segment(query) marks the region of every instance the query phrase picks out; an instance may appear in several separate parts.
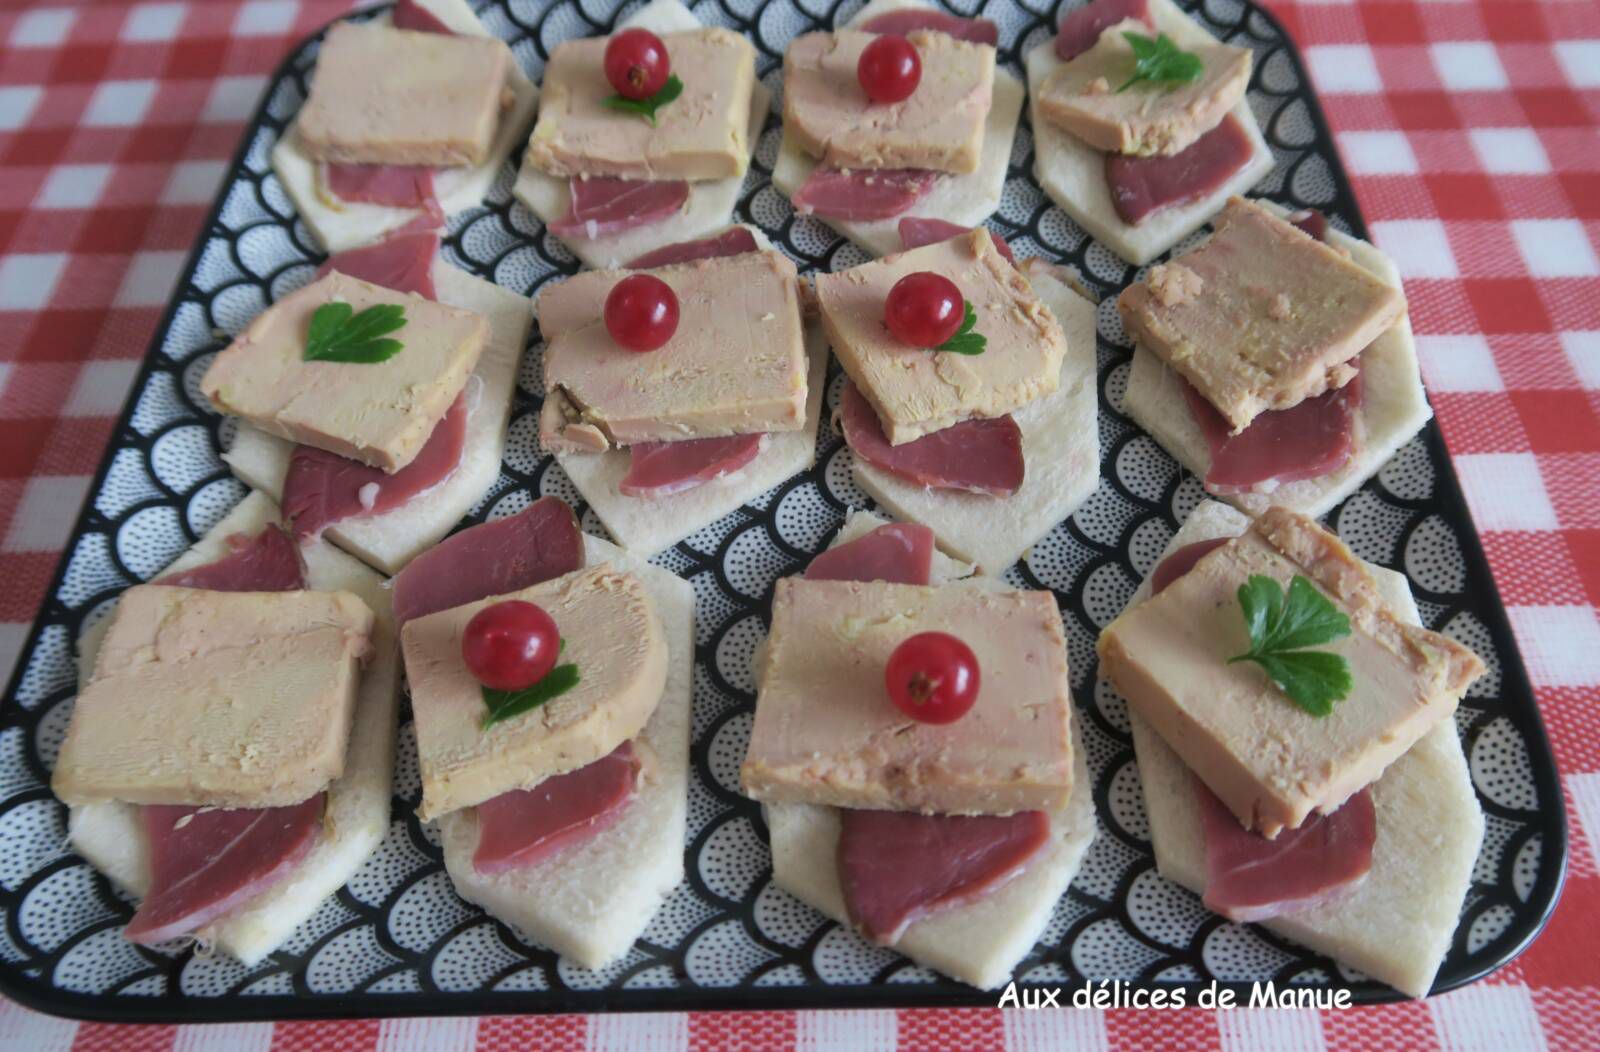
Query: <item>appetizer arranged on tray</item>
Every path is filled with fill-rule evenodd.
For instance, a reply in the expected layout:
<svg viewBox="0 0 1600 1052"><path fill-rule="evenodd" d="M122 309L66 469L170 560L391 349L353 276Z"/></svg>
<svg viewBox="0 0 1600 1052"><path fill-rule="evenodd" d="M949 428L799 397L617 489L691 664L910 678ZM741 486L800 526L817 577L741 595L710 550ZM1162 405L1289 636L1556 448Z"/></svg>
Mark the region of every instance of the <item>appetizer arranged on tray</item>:
<svg viewBox="0 0 1600 1052"><path fill-rule="evenodd" d="M304 539L322 535L384 572L393 573L452 529L499 475L516 373L533 317L528 299L439 260L437 232L412 226L370 246L332 256L311 283L268 308L215 360L200 387L218 409L241 420L224 460L242 481L280 500L295 536Z"/></svg>
<svg viewBox="0 0 1600 1052"><path fill-rule="evenodd" d="M69 837L73 849L140 902L125 935L143 945L190 937L252 966L277 948L358 870L387 833L399 684L398 643L384 578L351 557L316 539L299 546L278 526L279 511L266 496L253 492L154 582L126 590L111 613L86 631L79 644L80 690L58 758L51 787L70 806Z"/></svg>
<svg viewBox="0 0 1600 1052"><path fill-rule="evenodd" d="M1035 155L1034 175L1047 195L1093 237L1131 263L1143 264L1163 253L1209 220L1230 196L1243 193L1269 173L1275 161L1243 96L1251 74L1252 51L1220 43L1169 0L1093 0L1067 12L1055 37L1026 54Z"/></svg>
<svg viewBox="0 0 1600 1052"><path fill-rule="evenodd" d="M1017 267L1002 242L981 227L836 273L816 275L816 291L823 327L848 376L836 419L853 457L854 477L861 488L898 516L931 527L941 548L990 575L1003 574L1029 547L1071 513L1097 486L1099 454L1095 371L1095 304L1079 293L1067 271L1033 259Z"/></svg>
<svg viewBox="0 0 1600 1052"><path fill-rule="evenodd" d="M1095 835L1092 790L1081 748L1076 748L1063 622L1051 592L1012 590L938 553L928 529L853 513L832 547L815 558L803 576L778 580L769 637L760 664L756 712L740 781L746 794L764 803L776 884L834 919L922 964L984 989L1000 986L1039 939Z"/></svg>
<svg viewBox="0 0 1600 1052"><path fill-rule="evenodd" d="M1151 270L1144 280L1124 290L1117 304L1136 347L1124 400L1125 411L1215 494L1254 515L1273 504L1317 517L1329 510L1380 469L1430 418L1398 273L1390 260L1372 246L1334 230L1315 212L1289 217L1275 204L1233 199L1219 217L1214 234L1197 248Z"/></svg>
<svg viewBox="0 0 1600 1052"><path fill-rule="evenodd" d="M900 223L905 218L932 218L970 227L980 225L999 205L1025 91L1022 84L996 65L996 27L985 20L960 19L909 0L873 0L838 31L805 33L790 42L784 58L783 137L772 180L800 213L814 215L874 256L901 250Z"/></svg>
<svg viewBox="0 0 1600 1052"><path fill-rule="evenodd" d="M570 507L547 496L518 514L466 529L419 557L394 579L393 592L413 710L422 787L421 818L439 823L447 870L460 896L585 967L598 968L625 954L683 875L694 632L694 591L688 583L603 541L582 535Z"/></svg>
<svg viewBox="0 0 1600 1052"><path fill-rule="evenodd" d="M647 558L707 525L814 463L826 356L818 328L803 317L801 285L792 262L747 228L735 227L709 239L661 248L646 261L656 265L642 271L591 270L541 288L536 305L546 345L543 352L545 399L540 418L540 438L621 547Z"/></svg>
<svg viewBox="0 0 1600 1052"><path fill-rule="evenodd" d="M1255 520L1209 501L1192 513L1126 611L1103 631L1099 643L1102 673L1126 697L1158 868L1164 876L1202 895L1208 907L1236 921L1255 922L1417 997L1426 993L1453 938L1485 827L1452 716L1463 693L1485 671L1481 660L1457 641L1424 628L1403 575L1359 561L1339 539L1300 514L1273 507Z"/></svg>
<svg viewBox="0 0 1600 1052"><path fill-rule="evenodd" d="M312 234L329 253L360 246L425 217L438 221L480 204L532 118L538 94L503 41L491 36L463 0L399 0L392 11L370 22L336 22L322 44L305 105L272 151L273 169Z"/></svg>
<svg viewBox="0 0 1600 1052"><path fill-rule="evenodd" d="M582 262L593 267L621 267L663 246L707 236L730 224L754 147L769 110L770 94L755 79L755 48L745 37L724 28L703 26L679 0L653 0L620 24L615 35L564 41L553 49L545 69L538 117L513 192Z"/></svg>

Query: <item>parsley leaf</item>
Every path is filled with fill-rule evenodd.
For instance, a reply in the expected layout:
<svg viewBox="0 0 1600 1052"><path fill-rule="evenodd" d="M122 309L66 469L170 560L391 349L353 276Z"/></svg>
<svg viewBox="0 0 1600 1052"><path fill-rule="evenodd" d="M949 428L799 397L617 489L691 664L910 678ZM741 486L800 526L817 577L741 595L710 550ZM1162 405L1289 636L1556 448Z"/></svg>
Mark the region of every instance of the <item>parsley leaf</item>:
<svg viewBox="0 0 1600 1052"><path fill-rule="evenodd" d="M1251 650L1228 659L1229 664L1246 661L1258 664L1285 695L1313 716L1322 717L1331 714L1334 702L1346 697L1354 685L1347 660L1340 654L1306 649L1326 644L1350 634L1349 619L1306 578L1297 574L1286 593L1274 579L1254 574L1236 592L1251 642Z"/></svg>
<svg viewBox="0 0 1600 1052"><path fill-rule="evenodd" d="M384 337L406 325L403 305L395 304L378 304L357 313L348 302L330 302L316 308L312 316L303 358L310 361L368 364L383 362L404 348L400 341Z"/></svg>
<svg viewBox="0 0 1600 1052"><path fill-rule="evenodd" d="M683 83L676 74L672 74L659 91L645 99L631 99L619 94L602 99L603 104L612 109L635 114L644 118L653 126L657 126L656 111L679 97L684 89Z"/></svg>
<svg viewBox="0 0 1600 1052"><path fill-rule="evenodd" d="M482 721L482 727L486 728L498 722L523 714L539 707L574 688L581 681L577 664L559 664L532 686L516 691L501 691L486 687L481 688L483 699L488 710Z"/></svg>
<svg viewBox="0 0 1600 1052"><path fill-rule="evenodd" d="M1141 81L1159 85L1165 91L1170 91L1180 84L1194 81L1202 75L1203 63L1197 54L1182 51L1164 32L1154 39L1137 33L1124 31L1123 35L1132 48L1136 61L1132 75L1116 91L1120 94Z"/></svg>
<svg viewBox="0 0 1600 1052"><path fill-rule="evenodd" d="M964 301L964 319L956 334L932 350L972 356L983 353L986 348L986 337L974 331L977 319L976 312L970 301Z"/></svg>

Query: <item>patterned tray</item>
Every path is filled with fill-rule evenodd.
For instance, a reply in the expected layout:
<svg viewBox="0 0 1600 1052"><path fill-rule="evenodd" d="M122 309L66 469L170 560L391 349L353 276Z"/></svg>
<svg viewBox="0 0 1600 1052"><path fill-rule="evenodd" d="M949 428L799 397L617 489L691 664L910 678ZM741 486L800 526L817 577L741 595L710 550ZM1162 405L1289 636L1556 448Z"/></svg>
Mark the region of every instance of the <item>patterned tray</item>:
<svg viewBox="0 0 1600 1052"><path fill-rule="evenodd" d="M0 714L0 990L47 1012L120 1020L183 1020L661 1008L994 1004L986 995L869 945L772 886L760 810L736 791L754 699L750 667L776 577L798 571L864 496L856 489L839 439L823 435L817 465L679 545L658 560L694 583L699 603L687 877L625 960L599 973L576 969L457 899L443 871L436 835L413 817L419 788L410 725L403 726L390 836L361 872L275 955L250 971L225 958L134 947L119 935L132 906L86 863L65 851L65 811L46 787L72 704L73 639L129 584L152 577L244 495L217 457L230 431L198 394L197 382L214 353L267 303L307 281L318 254L269 168L268 151L302 100L318 44L311 39L290 56L276 76L146 361ZM1103 484L1007 575L1012 584L1055 591L1067 618L1071 664L1101 828L1081 872L1019 977L1049 985L1115 978L1143 984L1283 982L1352 985L1359 1000L1388 1000L1394 992L1261 930L1225 922L1155 873L1125 710L1095 679L1094 636L1123 606L1179 522L1202 497L1200 486L1118 411L1130 352L1111 300L1135 272L1086 236L1031 184L1031 135L1024 117L996 225L1019 251L1072 263L1102 295L1098 347ZM1329 518L1360 556L1407 572L1426 622L1472 645L1491 666L1457 714L1489 829L1439 990L1475 980L1518 954L1553 909L1567 852L1560 790L1528 682L1436 428L1431 426ZM1279 165L1258 191L1292 206L1316 205L1358 235L1363 225L1299 57L1272 16L1242 0L1184 0L1222 38L1257 52L1249 98ZM575 261L510 194L509 165L484 208L454 222L446 249L458 265L525 292L576 269ZM480 14L536 78L555 42L607 30L617 16L615 0L493 0ZM862 0L701 0L698 16L750 34L765 83L777 89L784 45L794 35L844 21ZM770 118L738 210L809 269L850 267L864 257L817 222L796 216L768 181L780 134ZM532 367L524 369L504 471L472 521L519 510L535 495L555 494L583 507L559 468L536 453L537 396ZM1018 72L1020 54L1049 36L1057 12L1011 0L988 0L981 12L1002 25L1001 60Z"/></svg>

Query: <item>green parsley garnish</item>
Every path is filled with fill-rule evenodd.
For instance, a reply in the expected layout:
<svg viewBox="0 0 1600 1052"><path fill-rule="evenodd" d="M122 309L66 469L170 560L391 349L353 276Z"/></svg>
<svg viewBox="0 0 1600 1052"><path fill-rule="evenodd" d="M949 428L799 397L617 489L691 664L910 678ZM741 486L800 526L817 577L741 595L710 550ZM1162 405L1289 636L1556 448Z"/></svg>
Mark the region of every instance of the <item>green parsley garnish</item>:
<svg viewBox="0 0 1600 1052"><path fill-rule="evenodd" d="M970 301L964 300L964 321L954 336L932 350L972 356L983 353L986 348L986 338L981 334L974 331L977 319L975 310Z"/></svg>
<svg viewBox="0 0 1600 1052"><path fill-rule="evenodd" d="M679 97L684 89L684 85L676 74L671 74L659 91L645 99L631 99L619 94L602 99L604 105L613 109L641 116L653 126L657 125L656 114L659 109Z"/></svg>
<svg viewBox="0 0 1600 1052"><path fill-rule="evenodd" d="M568 663L555 666L541 679L529 687L514 691L501 691L486 687L481 688L483 699L488 710L482 721L482 726L486 728L498 722L523 714L539 707L574 688L581 679L576 664Z"/></svg>
<svg viewBox="0 0 1600 1052"><path fill-rule="evenodd" d="M1178 84L1191 82L1199 78L1203 71L1203 64L1198 55L1182 51L1164 32L1154 39L1137 33L1124 31L1123 35L1132 48L1137 62L1132 75L1116 91L1120 94L1141 81L1161 85L1164 91L1173 90Z"/></svg>
<svg viewBox="0 0 1600 1052"><path fill-rule="evenodd" d="M1245 661L1257 663L1285 695L1313 716L1324 717L1332 712L1334 702L1347 696L1353 684L1347 660L1340 654L1306 649L1326 644L1350 634L1349 619L1300 574L1291 581L1286 600L1282 587L1272 578L1254 574L1236 592L1251 640L1251 650L1227 660L1229 664Z"/></svg>
<svg viewBox="0 0 1600 1052"><path fill-rule="evenodd" d="M396 304L378 304L356 313L348 302L330 302L318 307L312 316L303 360L366 364L383 362L403 349L403 343L386 335L401 329L406 323L403 306Z"/></svg>

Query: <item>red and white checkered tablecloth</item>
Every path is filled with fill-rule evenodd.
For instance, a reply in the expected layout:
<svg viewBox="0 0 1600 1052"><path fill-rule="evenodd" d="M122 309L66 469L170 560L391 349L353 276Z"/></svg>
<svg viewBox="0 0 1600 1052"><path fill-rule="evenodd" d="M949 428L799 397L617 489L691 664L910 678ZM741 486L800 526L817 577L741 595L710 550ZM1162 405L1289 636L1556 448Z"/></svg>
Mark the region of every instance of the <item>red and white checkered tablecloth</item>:
<svg viewBox="0 0 1600 1052"><path fill-rule="evenodd" d="M1551 927L1523 957L1482 983L1429 1001L1347 1011L1011 1012L968 1010L655 1015L258 1024L209 1027L120 1027L55 1020L0 1001L0 1051L39 1052L494 1050L576 1047L661 1052L683 1049L1025 1049L1479 1050L1600 1049L1600 616L1600 31L1598 0L1266 0L1303 48L1375 237L1404 273L1425 377L1553 738L1573 830L1569 880ZM0 677L8 675L165 302L269 73L294 42L348 6L347 0L101 0L56 7L5 0L0 11L0 582Z"/></svg>

